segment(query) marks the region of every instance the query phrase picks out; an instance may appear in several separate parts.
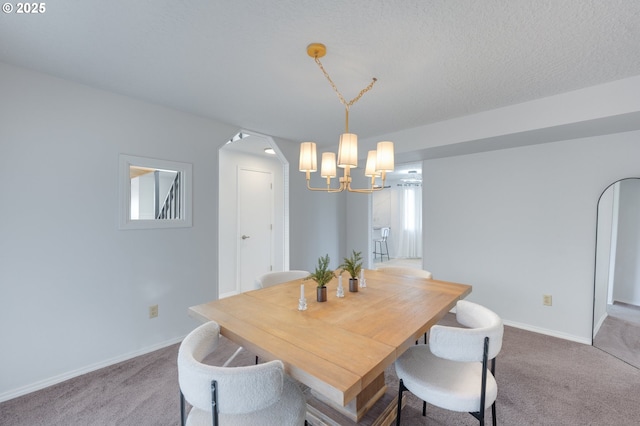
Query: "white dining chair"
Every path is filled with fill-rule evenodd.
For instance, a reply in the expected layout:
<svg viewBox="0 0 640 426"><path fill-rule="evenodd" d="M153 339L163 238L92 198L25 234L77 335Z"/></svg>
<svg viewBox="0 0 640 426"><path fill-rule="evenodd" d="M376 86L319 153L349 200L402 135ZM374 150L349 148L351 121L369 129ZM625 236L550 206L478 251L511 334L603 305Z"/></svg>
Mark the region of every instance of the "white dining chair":
<svg viewBox="0 0 640 426"><path fill-rule="evenodd" d="M301 426L305 424L306 410L306 401L298 384L285 373L283 362L276 360L257 365L238 367L222 367L205 364L202 361L206 356L215 351L219 344L220 328L216 322L212 321L200 326L187 335L180 346L177 358L181 405L181 424L190 426L203 425L270 425L277 426L292 425ZM185 401L192 406L187 415Z"/></svg>
<svg viewBox="0 0 640 426"><path fill-rule="evenodd" d="M283 271L273 272L266 273L256 278L256 282L255 284L256 288L265 288L274 285L294 280L299 279L305 278L310 275L310 272L302 270L291 270L287 271Z"/></svg>
<svg viewBox="0 0 640 426"><path fill-rule="evenodd" d="M423 400L423 416L425 416L427 403L449 410L459 412L469 412L484 426L485 410L491 406L493 425L496 426L496 409L495 404L498 389L495 377L495 359L502 347L503 323L497 314L482 306L471 302L460 300L456 306L456 317L458 322L467 328L436 325L431 328L428 345L418 345L410 347L394 363L399 382L398 402L402 400L402 394L405 389ZM398 404L396 425L400 425L401 404Z"/></svg>

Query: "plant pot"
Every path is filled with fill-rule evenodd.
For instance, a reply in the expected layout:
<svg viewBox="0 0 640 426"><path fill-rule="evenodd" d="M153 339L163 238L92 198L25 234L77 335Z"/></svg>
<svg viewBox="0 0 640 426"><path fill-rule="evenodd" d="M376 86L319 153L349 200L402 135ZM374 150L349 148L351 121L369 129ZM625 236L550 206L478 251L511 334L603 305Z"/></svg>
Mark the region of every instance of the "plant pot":
<svg viewBox="0 0 640 426"><path fill-rule="evenodd" d="M327 290L326 286L321 286L323 287L317 287L317 301L320 302L326 302L327 300Z"/></svg>
<svg viewBox="0 0 640 426"><path fill-rule="evenodd" d="M356 278L350 278L349 281L349 291L352 292L358 292L358 279Z"/></svg>

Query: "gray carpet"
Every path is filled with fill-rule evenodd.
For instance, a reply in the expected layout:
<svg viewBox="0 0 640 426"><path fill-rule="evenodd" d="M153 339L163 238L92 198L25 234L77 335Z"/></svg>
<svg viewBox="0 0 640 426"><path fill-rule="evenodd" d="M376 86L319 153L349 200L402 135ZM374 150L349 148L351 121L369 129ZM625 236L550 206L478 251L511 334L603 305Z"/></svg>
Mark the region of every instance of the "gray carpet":
<svg viewBox="0 0 640 426"><path fill-rule="evenodd" d="M611 316L608 316L604 321L598 333L594 339L594 346L636 367L640 368L640 326L635 323Z"/></svg>
<svg viewBox="0 0 640 426"><path fill-rule="evenodd" d="M608 305L607 309L608 315L602 324L593 342L594 346L640 369L640 307L622 303L616 302L612 305Z"/></svg>
<svg viewBox="0 0 640 426"><path fill-rule="evenodd" d="M498 423L502 425L636 425L640 422L637 412L640 392L640 370L596 348L506 326L503 349L497 360L496 372L499 388L497 405ZM176 362L178 344L85 375L0 404L0 425L179 425L179 397ZM477 421L467 413L452 413L429 405L426 419L421 416L421 402L408 393L408 404L403 411L402 425L476 425ZM211 362L220 365L236 349L233 343L225 341L222 352L211 358ZM254 361L253 355L243 351L233 364L246 366ZM387 371L388 386L397 390L397 380L392 366Z"/></svg>

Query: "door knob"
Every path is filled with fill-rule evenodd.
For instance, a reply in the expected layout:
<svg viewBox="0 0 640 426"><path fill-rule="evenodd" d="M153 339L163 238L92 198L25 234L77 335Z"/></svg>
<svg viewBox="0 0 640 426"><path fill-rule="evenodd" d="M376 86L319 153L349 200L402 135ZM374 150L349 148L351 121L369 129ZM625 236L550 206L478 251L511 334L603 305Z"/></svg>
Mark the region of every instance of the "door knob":
<svg viewBox="0 0 640 426"><path fill-rule="evenodd" d="M250 236L244 235L243 234L241 238L244 240L250 238Z"/></svg>

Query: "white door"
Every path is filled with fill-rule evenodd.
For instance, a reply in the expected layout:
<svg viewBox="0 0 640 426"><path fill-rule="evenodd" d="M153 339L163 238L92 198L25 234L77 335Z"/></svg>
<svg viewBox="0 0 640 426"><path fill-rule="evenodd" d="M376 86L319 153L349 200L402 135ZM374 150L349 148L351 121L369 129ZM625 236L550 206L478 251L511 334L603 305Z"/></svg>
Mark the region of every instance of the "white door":
<svg viewBox="0 0 640 426"><path fill-rule="evenodd" d="M273 193L272 183L273 178L270 172L238 168L238 263L239 292L253 290L256 277L272 270L272 241Z"/></svg>

